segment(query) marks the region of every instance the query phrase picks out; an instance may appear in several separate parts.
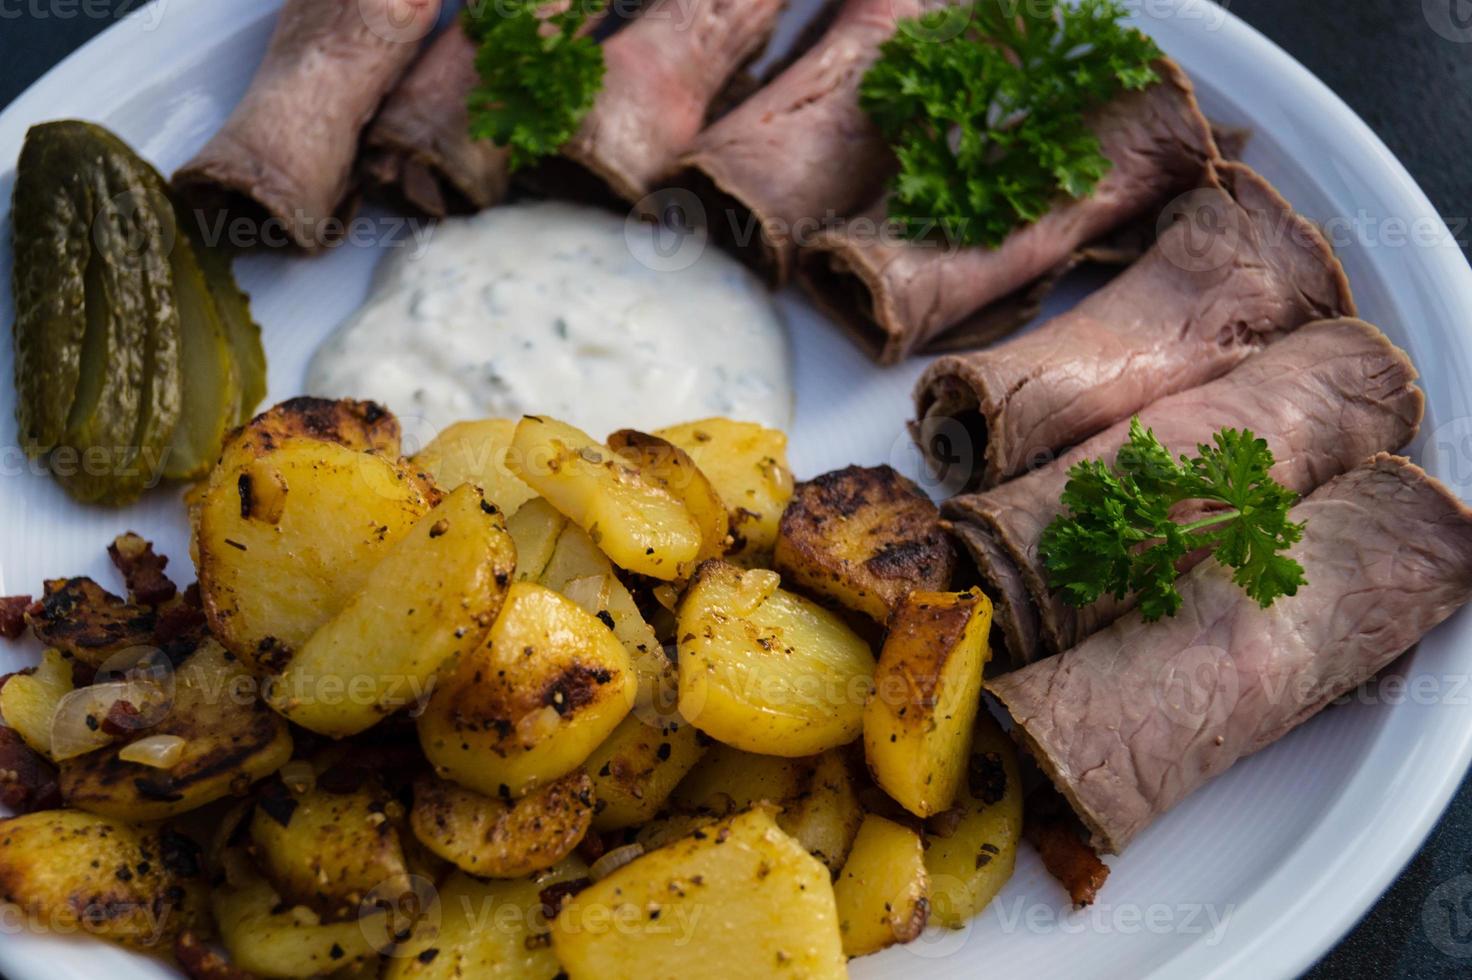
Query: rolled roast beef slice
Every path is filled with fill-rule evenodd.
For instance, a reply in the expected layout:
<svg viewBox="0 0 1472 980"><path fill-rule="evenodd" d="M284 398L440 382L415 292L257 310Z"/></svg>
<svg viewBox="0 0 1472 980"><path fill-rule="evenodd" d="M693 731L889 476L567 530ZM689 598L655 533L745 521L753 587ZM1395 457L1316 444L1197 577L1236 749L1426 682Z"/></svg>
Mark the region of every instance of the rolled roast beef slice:
<svg viewBox="0 0 1472 980"><path fill-rule="evenodd" d="M193 204L208 211L223 210L277 219L295 244L310 250L326 244L323 222L337 216L349 194L360 134L386 94L409 65L439 14L439 0L288 0L279 15L266 55L243 98L221 129L174 177L175 183Z"/></svg>
<svg viewBox="0 0 1472 980"><path fill-rule="evenodd" d="M1282 484L1303 495L1379 451L1399 449L1415 438L1424 410L1424 396L1414 384L1417 374L1410 360L1375 327L1359 320L1349 318L1308 324L1211 383L1157 401L1138 413L1141 420L1174 455L1190 454L1222 427L1248 428L1267 441L1277 461L1271 475ZM1128 439L1129 423L1124 420L1071 450L1048 465L988 491L952 498L942 510L969 548L984 578L1009 600L997 604L996 619L1014 662L1027 663L1041 655L1067 649L1130 610L1135 600L1108 598L1079 610L1051 592L1039 547L1044 528L1063 511L1060 501L1071 465L1091 458L1111 462Z"/></svg>
<svg viewBox="0 0 1472 980"><path fill-rule="evenodd" d="M1354 305L1341 266L1320 231L1301 217L1258 175L1242 164L1222 163L1213 168L1220 181L1185 194L1168 207L1166 216L1177 216L1137 262L1074 308L1032 331L990 349L939 358L923 374L915 391L917 421L912 430L926 452L928 421L953 417L966 427L980 461L979 484L986 488L1016 475L1166 395L1194 387L1225 373L1251 354L1309 321L1354 313Z"/></svg>
<svg viewBox="0 0 1472 980"><path fill-rule="evenodd" d="M1369 679L1472 597L1472 511L1418 467L1403 458L1381 454L1325 485L1293 509L1293 519L1306 523L1305 535L1290 551L1304 567L1307 585L1264 610L1231 581L1230 571L1212 561L1199 565L1179 581L1185 605L1176 617L1149 624L1133 613L1072 650L987 682L1016 722L1014 733L1080 815L1098 849L1118 853L1153 820L1239 759L1272 743L1344 693Z"/></svg>
<svg viewBox="0 0 1472 980"><path fill-rule="evenodd" d="M368 130L361 167L366 182L379 194L405 203L431 216L478 211L503 200L509 185L508 152L490 141L473 139L469 132L468 95L478 80L475 64L476 47L457 20L434 41L390 95Z"/></svg>
<svg viewBox="0 0 1472 980"><path fill-rule="evenodd" d="M896 363L941 335L1072 261L1075 254L1090 242L1160 206L1178 194L1199 185L1216 151L1209 123L1200 112L1189 80L1172 61L1157 64L1161 82L1145 90L1126 94L1100 110L1090 124L1113 167L1089 197L1062 201L1040 220L1017 230L997 248L956 248L938 240L907 241L892 233L876 234L885 219L882 202L860 218L823 231L799 255L799 271L806 289L882 364ZM1014 315L1003 318L989 317L988 337L971 330L973 339L983 344L1026 322Z"/></svg>
<svg viewBox="0 0 1472 980"><path fill-rule="evenodd" d="M702 198L711 235L778 286L789 279L799 238L816 233L821 223L855 213L875 199L896 165L885 139L860 106L857 91L867 69L877 58L880 45L894 33L898 21L942 4L938 0L848 0L818 42L774 80L698 135L673 181Z"/></svg>
<svg viewBox="0 0 1472 980"><path fill-rule="evenodd" d="M557 157L546 161L530 179L533 184L555 194L566 188L579 196L637 202L647 194L658 179L668 175L701 130L713 105L735 73L765 47L786 0L708 0L692 5L684 0L658 0L604 44L606 69L604 85L579 130Z"/></svg>

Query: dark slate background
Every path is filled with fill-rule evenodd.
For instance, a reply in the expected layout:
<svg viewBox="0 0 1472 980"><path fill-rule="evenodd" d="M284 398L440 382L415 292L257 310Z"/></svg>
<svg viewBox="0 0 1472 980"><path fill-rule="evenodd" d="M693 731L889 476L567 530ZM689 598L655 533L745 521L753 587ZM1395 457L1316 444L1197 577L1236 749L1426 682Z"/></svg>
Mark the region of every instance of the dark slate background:
<svg viewBox="0 0 1472 980"><path fill-rule="evenodd" d="M1472 0L1222 0L1227 6L1295 56L1350 104L1409 169L1444 216L1464 222L1472 210ZM1467 781L1419 855L1355 930L1307 975L1312 979L1472 977L1472 780ZM6 105L53 64L143 0L0 0L0 106Z"/></svg>

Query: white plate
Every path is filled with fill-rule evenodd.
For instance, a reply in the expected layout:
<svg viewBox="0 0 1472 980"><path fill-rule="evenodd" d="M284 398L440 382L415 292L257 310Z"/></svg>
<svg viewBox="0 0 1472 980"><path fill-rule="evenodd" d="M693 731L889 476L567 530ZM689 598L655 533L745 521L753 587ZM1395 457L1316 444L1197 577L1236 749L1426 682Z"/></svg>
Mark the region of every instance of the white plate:
<svg viewBox="0 0 1472 980"><path fill-rule="evenodd" d="M1472 752L1465 679L1472 670L1472 615L1463 613L1440 628L1396 668L1416 693L1335 707L1200 792L1145 833L1120 859L1095 909L1077 914L1025 847L1014 880L971 927L853 963L855 976L880 976L1117 977L1290 976L1309 966L1361 915L1413 855L1461 780ZM1463 320L1472 307L1472 272L1421 191L1368 128L1301 66L1241 22L1203 0L1156 0L1140 5L1143 25L1189 70L1212 117L1255 130L1247 156L1304 213L1332 225L1364 315L1409 349L1422 373L1430 403L1421 458L1466 498L1472 486L1472 336ZM67 59L0 115L0 193L6 201L26 126L48 119L79 115L111 127L166 173L184 161L216 128L243 91L264 48L276 4L167 0L138 11ZM852 462L916 465L901 431L918 363L877 371L797 297L783 297L794 327L799 392L792 461L801 476ZM123 512L78 507L7 449L0 469L0 594L36 591L44 576L85 573L112 582L102 547L125 526L154 538L187 577L186 541L178 492L164 491ZM347 246L316 260L253 256L238 267L265 330L272 401L298 393L313 345L362 300L379 248ZM26 934L13 917L0 916L0 969L14 980L164 977L159 965L105 945ZM9 345L4 344L0 373L0 447L16 445ZM1426 921L1432 942L1452 940L1432 910ZM23 663L13 644L0 651L0 673ZM12 318L8 291L0 291L0 322Z"/></svg>

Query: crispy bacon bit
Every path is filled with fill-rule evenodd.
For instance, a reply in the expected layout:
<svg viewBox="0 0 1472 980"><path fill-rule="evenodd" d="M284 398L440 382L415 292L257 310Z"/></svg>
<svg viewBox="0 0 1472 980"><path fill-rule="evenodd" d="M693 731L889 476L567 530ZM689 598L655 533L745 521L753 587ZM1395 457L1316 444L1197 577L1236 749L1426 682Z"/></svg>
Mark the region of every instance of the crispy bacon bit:
<svg viewBox="0 0 1472 980"><path fill-rule="evenodd" d="M555 883L539 891L539 897L543 917L549 921L555 918L569 899L592 885L591 878L584 877L567 881Z"/></svg>
<svg viewBox="0 0 1472 980"><path fill-rule="evenodd" d="M607 845L602 835L594 831L589 831L577 847L577 853L586 863L591 864L599 859L607 851Z"/></svg>
<svg viewBox="0 0 1472 980"><path fill-rule="evenodd" d="M27 595L0 597L0 636L9 639L17 639L25 629L25 612L32 602L31 596Z"/></svg>
<svg viewBox="0 0 1472 980"><path fill-rule="evenodd" d="M158 611L154 634L155 644L170 652L177 646L191 652L206 633L206 616L199 607L188 602L187 593L181 600L164 604Z"/></svg>
<svg viewBox="0 0 1472 980"><path fill-rule="evenodd" d="M228 960L191 930L185 930L176 940L174 954L183 972L192 980L254 980L254 976L230 964Z"/></svg>
<svg viewBox="0 0 1472 980"><path fill-rule="evenodd" d="M1041 787L1029 796L1025 810L1023 832L1026 839L1036 847L1047 871L1064 886L1076 907L1092 905L1111 871L1086 841L1084 829L1076 817L1051 787Z"/></svg>
<svg viewBox="0 0 1472 980"><path fill-rule="evenodd" d="M142 712L129 701L120 699L112 703L100 724L101 731L105 734L116 737L133 734L144 726Z"/></svg>
<svg viewBox="0 0 1472 980"><path fill-rule="evenodd" d="M49 762L29 747L15 730L0 726L0 804L19 814L61 807L62 800L57 781L57 772Z"/></svg>
<svg viewBox="0 0 1472 980"><path fill-rule="evenodd" d="M169 558L155 553L150 542L130 530L117 537L108 548L109 557L124 577L128 591L133 601L145 606L154 607L174 597L177 591L175 584L163 573Z"/></svg>

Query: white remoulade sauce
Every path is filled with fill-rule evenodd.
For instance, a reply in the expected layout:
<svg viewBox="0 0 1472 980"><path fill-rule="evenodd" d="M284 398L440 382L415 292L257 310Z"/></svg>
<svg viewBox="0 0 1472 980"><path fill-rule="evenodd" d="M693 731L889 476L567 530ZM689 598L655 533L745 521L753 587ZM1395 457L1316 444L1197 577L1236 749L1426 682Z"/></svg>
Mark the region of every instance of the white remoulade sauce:
<svg viewBox="0 0 1472 980"><path fill-rule="evenodd" d="M717 415L785 429L791 421L792 397L789 346L785 328L768 292L742 265L699 239L681 238L673 249L647 227L604 211L556 202L531 202L493 208L474 216L440 221L419 253L406 250L383 260L366 304L323 343L309 366L306 390L314 396L372 398L400 416L440 428L463 419L545 414L574 424L599 438L623 426L645 430Z"/></svg>

